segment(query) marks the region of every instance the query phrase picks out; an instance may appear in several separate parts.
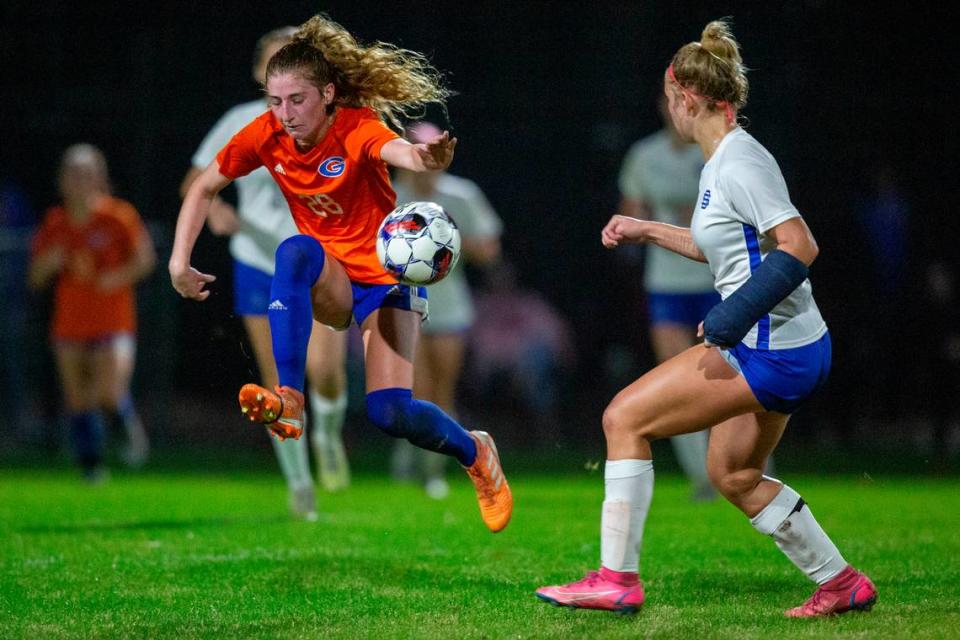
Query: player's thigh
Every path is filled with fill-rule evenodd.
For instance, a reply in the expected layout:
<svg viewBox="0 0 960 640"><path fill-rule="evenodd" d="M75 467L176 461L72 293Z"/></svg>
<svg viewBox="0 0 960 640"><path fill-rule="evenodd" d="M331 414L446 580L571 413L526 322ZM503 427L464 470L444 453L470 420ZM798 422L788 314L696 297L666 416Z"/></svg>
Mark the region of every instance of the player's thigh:
<svg viewBox="0 0 960 640"><path fill-rule="evenodd" d="M243 315L242 320L253 351L255 360L260 373L262 383L270 389L278 383L278 374L272 350L272 339L268 315Z"/></svg>
<svg viewBox="0 0 960 640"><path fill-rule="evenodd" d="M346 361L348 331L342 330L334 330L330 327L315 321L313 327L308 345L307 358L307 373L312 385L323 395L331 397L339 395L346 383L345 365Z"/></svg>
<svg viewBox="0 0 960 640"><path fill-rule="evenodd" d="M90 364L85 347L77 343L57 342L53 345L54 354L65 403L67 410L73 412L91 410L96 404L94 390L91 384Z"/></svg>
<svg viewBox="0 0 960 640"><path fill-rule="evenodd" d="M609 439L612 431L656 439L697 431L717 424L735 416L763 410L742 375L737 372L723 359L718 350L696 345L656 367L617 394L605 411L604 428Z"/></svg>
<svg viewBox="0 0 960 640"><path fill-rule="evenodd" d="M377 309L366 318L361 327L364 346L366 383L367 392L388 388L401 388L412 389L414 377L414 358L420 332L421 316L418 312L391 307L382 307Z"/></svg>
<svg viewBox="0 0 960 640"><path fill-rule="evenodd" d="M677 323L658 323L651 327L650 332L653 349L658 362L663 362L681 353L695 344L695 331L688 326Z"/></svg>
<svg viewBox="0 0 960 640"><path fill-rule="evenodd" d="M311 290L313 314L314 319L323 324L337 328L346 328L351 322L353 310L353 292L351 284L344 268L338 261L327 253L321 274L313 285Z"/></svg>
<svg viewBox="0 0 960 640"><path fill-rule="evenodd" d="M118 407L122 399L129 391L135 363L136 353L136 341L134 336L129 334L116 335L89 350L93 374L92 378L98 403L101 406L114 408Z"/></svg>

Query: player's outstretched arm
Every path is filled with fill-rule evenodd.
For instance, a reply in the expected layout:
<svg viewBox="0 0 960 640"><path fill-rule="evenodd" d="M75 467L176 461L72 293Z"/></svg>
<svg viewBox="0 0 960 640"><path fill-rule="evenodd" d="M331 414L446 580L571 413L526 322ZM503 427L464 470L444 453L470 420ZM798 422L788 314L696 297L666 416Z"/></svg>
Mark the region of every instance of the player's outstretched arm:
<svg viewBox="0 0 960 640"><path fill-rule="evenodd" d="M622 244L634 244L651 243L679 254L690 259L705 263L707 259L693 241L690 229L653 221L639 219L621 215L613 215L601 232L601 241L606 248L615 248Z"/></svg>
<svg viewBox="0 0 960 640"><path fill-rule="evenodd" d="M205 285L215 280L215 276L202 273L190 266L192 251L204 222L212 200L231 180L220 174L218 162L213 161L191 184L181 207L176 228L174 244L168 266L173 286L183 297L198 300L205 300L211 292L204 289Z"/></svg>
<svg viewBox="0 0 960 640"><path fill-rule="evenodd" d="M444 131L431 141L426 143L412 144L402 139L395 139L383 145L381 149L381 160L392 166L416 172L445 170L449 167L452 161L458 138L450 138L448 131Z"/></svg>

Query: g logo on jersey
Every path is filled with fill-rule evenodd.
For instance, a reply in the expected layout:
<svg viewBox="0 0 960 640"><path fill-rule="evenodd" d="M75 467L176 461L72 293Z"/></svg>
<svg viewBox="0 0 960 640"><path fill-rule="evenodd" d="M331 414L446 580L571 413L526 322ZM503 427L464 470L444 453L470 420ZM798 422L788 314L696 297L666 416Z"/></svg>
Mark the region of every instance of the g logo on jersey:
<svg viewBox="0 0 960 640"><path fill-rule="evenodd" d="M708 189L704 191L704 193L700 205L700 209L705 209L709 204L710 199L711 195L711 191Z"/></svg>
<svg viewBox="0 0 960 640"><path fill-rule="evenodd" d="M341 175L345 168L345 162L343 157L335 156L326 159L321 162L318 168L318 173L325 177L336 177Z"/></svg>

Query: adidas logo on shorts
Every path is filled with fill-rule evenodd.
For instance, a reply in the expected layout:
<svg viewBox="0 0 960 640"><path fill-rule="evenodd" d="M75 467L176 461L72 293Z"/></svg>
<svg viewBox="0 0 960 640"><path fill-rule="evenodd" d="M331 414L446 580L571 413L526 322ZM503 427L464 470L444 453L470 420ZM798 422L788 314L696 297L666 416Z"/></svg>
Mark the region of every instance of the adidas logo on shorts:
<svg viewBox="0 0 960 640"><path fill-rule="evenodd" d="M268 306L268 310L287 310L287 307L278 299L271 302Z"/></svg>

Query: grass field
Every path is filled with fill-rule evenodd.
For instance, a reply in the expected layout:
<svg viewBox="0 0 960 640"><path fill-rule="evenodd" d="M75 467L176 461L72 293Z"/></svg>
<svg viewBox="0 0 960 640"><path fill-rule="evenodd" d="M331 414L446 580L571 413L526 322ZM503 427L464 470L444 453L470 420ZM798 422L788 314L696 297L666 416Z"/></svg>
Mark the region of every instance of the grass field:
<svg viewBox="0 0 960 640"><path fill-rule="evenodd" d="M361 475L347 493L323 497L319 523L294 522L287 517L285 489L275 473L177 472L116 475L106 486L92 487L79 484L73 471L0 470L0 638L648 638L960 638L960 482L956 480L787 476L787 481L800 490L847 558L872 575L881 596L873 612L815 621L786 620L781 611L804 600L813 588L748 521L724 503L692 505L680 477L660 474L641 556L648 601L638 616L623 617L601 612L552 608L531 595L538 585L577 578L599 562L598 525L603 482L599 471L565 475L513 475L516 510L510 527L494 537L482 526L468 481L455 474L450 499L431 502L417 487L397 485L378 475Z"/></svg>

